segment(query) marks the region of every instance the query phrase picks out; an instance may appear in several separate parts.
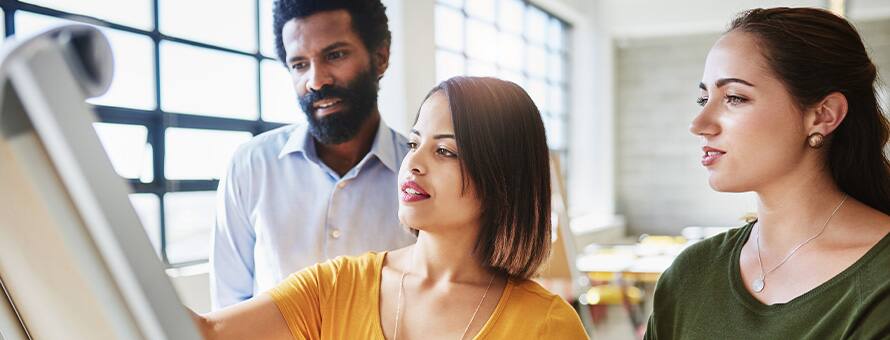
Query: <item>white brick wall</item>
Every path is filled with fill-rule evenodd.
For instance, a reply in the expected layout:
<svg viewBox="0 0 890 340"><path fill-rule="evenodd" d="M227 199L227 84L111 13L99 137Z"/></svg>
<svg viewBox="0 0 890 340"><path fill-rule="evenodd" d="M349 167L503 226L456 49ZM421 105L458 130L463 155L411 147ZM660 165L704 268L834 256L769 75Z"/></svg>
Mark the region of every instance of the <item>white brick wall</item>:
<svg viewBox="0 0 890 340"><path fill-rule="evenodd" d="M669 37L624 39L616 43L615 66L616 88L616 194L618 214L625 215L630 233L677 234L684 226L701 225L736 226L744 213L754 211L756 202L753 194L731 194L714 192L707 184L707 174L700 164L700 141L688 131L689 123L699 109L695 102L699 92L698 87L706 55L719 34L700 34ZM890 20L883 20L858 23L857 27L863 35L885 83L890 82Z"/></svg>

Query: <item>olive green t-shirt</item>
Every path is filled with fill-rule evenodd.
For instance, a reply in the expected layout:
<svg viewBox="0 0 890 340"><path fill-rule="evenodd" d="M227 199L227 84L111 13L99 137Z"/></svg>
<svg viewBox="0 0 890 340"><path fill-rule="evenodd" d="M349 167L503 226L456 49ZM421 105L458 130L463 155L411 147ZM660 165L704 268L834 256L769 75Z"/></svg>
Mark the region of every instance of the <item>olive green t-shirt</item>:
<svg viewBox="0 0 890 340"><path fill-rule="evenodd" d="M653 313L649 320L646 339L890 339L890 236L886 236L856 262L838 275L808 292L786 303L766 305L755 299L742 283L739 267L740 252L753 227L751 223L692 245L678 256L672 265L659 279L655 290Z"/></svg>

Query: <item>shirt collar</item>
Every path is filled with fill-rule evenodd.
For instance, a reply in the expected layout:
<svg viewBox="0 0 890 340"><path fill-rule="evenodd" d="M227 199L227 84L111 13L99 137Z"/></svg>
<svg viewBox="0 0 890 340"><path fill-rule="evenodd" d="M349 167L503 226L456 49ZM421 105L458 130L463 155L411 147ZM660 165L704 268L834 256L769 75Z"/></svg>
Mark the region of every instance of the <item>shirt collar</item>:
<svg viewBox="0 0 890 340"><path fill-rule="evenodd" d="M311 151L314 155L314 144L312 143L312 139L308 131L308 122L295 125L294 129L290 133L288 139L282 148L278 156L279 159L284 158L286 155L297 152L307 153L307 151Z"/></svg>
<svg viewBox="0 0 890 340"><path fill-rule="evenodd" d="M397 173L399 169L398 168L395 150L395 144L394 131L386 125L382 118L381 118L372 148L369 153L375 155L381 163L392 171Z"/></svg>
<svg viewBox="0 0 890 340"><path fill-rule="evenodd" d="M393 130L385 124L381 118L378 127L377 132L370 151L364 158L374 155L385 166L394 172L398 171L394 145ZM308 130L309 128L308 122L296 126L289 136L287 141L282 148L278 156L279 159L283 158L289 154L297 152L303 153L307 159L315 162L319 162L316 153L314 141ZM359 164L365 163L365 161L361 161Z"/></svg>

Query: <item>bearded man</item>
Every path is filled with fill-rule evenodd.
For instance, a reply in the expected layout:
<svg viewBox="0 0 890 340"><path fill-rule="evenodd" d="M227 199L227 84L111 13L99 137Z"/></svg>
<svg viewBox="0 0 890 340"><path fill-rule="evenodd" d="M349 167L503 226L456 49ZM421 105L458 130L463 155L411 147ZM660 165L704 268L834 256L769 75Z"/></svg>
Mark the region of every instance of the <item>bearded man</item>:
<svg viewBox="0 0 890 340"><path fill-rule="evenodd" d="M377 103L379 81L388 67L391 36L384 7L379 0L277 0L274 5L274 28L278 58L289 70L300 106L307 119L305 123L286 126L260 135L239 148L219 186L217 215L210 261L211 301L214 310L245 300L274 286L288 275L310 265L341 255L359 255L368 251L381 251L403 247L416 241L412 233L399 225L397 214L398 204L397 174L402 160L408 151L407 140L382 122Z"/></svg>

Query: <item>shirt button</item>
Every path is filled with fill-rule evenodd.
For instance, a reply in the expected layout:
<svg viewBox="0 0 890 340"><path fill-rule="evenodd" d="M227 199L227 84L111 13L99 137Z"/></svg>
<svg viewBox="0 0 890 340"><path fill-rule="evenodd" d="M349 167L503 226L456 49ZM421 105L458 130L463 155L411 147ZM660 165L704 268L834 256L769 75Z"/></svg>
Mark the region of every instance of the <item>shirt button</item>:
<svg viewBox="0 0 890 340"><path fill-rule="evenodd" d="M338 229L334 229L330 232L330 236L335 239L338 239L341 235L341 231Z"/></svg>
<svg viewBox="0 0 890 340"><path fill-rule="evenodd" d="M343 189L347 184L347 182L346 181L341 181L337 186L339 189Z"/></svg>

